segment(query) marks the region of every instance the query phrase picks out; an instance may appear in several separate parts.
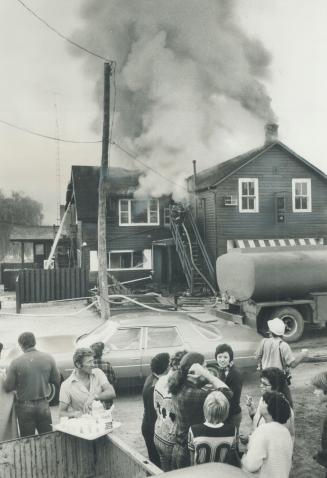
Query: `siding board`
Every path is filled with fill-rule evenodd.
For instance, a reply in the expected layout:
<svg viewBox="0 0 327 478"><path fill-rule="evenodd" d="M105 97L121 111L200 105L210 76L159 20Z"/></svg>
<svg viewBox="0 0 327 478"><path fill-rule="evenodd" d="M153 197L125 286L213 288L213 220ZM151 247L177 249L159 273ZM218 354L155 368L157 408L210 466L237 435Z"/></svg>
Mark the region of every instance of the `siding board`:
<svg viewBox="0 0 327 478"><path fill-rule="evenodd" d="M211 257L215 258L214 252L217 243L218 256L226 252L228 239L262 239L308 237L327 237L327 183L319 174L281 147L277 145L235 173L216 187L217 203L213 210L207 210L207 236L206 243ZM245 177L257 177L259 184L259 213L240 213L238 206L224 206L224 196L231 195L238 197L238 179ZM296 213L292 212L292 178L311 178L312 202L312 212ZM275 224L274 195L284 191L286 200L286 224ZM202 198L209 198L209 192L205 191L197 194L198 199ZM217 217L217 235L214 227L215 217Z"/></svg>

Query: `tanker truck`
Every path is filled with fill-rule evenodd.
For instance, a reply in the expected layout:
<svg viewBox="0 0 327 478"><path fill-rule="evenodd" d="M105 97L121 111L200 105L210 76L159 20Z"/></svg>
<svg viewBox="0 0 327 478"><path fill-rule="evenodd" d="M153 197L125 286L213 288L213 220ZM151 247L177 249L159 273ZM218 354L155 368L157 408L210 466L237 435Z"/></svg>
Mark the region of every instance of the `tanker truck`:
<svg viewBox="0 0 327 478"><path fill-rule="evenodd" d="M242 249L235 249L219 257L216 264L217 280L222 300L228 306L218 314L230 320L237 320L256 329L265 336L267 332L267 321L274 317L278 317L283 320L286 326L284 339L289 342L295 342L301 338L306 323L318 328L325 328L327 320L327 246L300 246L296 247L281 247Z"/></svg>

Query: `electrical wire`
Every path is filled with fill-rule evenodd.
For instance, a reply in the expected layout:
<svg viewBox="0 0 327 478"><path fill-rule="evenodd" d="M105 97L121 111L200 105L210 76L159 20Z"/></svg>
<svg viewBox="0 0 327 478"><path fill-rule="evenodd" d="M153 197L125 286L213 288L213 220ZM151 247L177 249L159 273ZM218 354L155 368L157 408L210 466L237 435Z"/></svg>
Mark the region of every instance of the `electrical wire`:
<svg viewBox="0 0 327 478"><path fill-rule="evenodd" d="M29 129L21 127L9 122L0 119L0 123L13 128L32 135L55 141L66 142L64 143L83 144L92 144L101 143L101 140L89 141L80 141L76 140L64 139L57 137L52 136L43 134Z"/></svg>
<svg viewBox="0 0 327 478"><path fill-rule="evenodd" d="M48 28L61 38L77 48L91 55L107 62L112 63L113 61L106 58L106 57L102 56L75 42L64 35L52 26L40 16L29 7L21 0L17 0L17 2L21 4L25 9L42 23Z"/></svg>
<svg viewBox="0 0 327 478"><path fill-rule="evenodd" d="M89 141L65 139L48 135L43 134L14 124L0 119L0 123L15 129L23 132L29 134L46 139L54 141L59 141L64 143L77 144L98 144L102 142L102 140ZM120 145L111 139L110 144L115 146L134 160L140 163L144 167L152 171L156 174L161 177L165 180L177 186L187 192L187 189L179 184L173 181L161 173L145 163L140 160L132 153L125 148ZM113 128L113 122L112 125Z"/></svg>

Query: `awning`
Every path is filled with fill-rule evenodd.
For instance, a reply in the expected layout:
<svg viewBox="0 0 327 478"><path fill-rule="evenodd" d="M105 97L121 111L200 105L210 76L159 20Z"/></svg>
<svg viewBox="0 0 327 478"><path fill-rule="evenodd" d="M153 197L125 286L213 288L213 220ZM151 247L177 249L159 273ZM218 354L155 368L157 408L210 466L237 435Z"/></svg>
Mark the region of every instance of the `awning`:
<svg viewBox="0 0 327 478"><path fill-rule="evenodd" d="M278 239L243 239L227 240L227 250L235 248L244 248L283 247L301 246L305 246L324 245L324 238L282 238Z"/></svg>

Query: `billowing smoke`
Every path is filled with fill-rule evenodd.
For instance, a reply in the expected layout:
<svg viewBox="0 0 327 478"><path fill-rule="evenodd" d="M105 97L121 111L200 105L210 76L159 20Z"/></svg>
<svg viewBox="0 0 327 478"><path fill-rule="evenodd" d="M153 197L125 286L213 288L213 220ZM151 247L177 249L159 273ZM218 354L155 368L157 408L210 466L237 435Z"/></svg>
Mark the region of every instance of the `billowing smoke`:
<svg viewBox="0 0 327 478"><path fill-rule="evenodd" d="M183 187L177 187L176 183L184 186L184 177L192 173L192 160L197 160L198 170L217 163L245 150L263 126L266 121L275 121L275 116L271 108L271 102L263 82L269 75L270 55L259 41L250 37L242 30L237 14L237 3L232 0L85 0L81 13L84 20L84 28L75 33L74 39L105 56L117 61L116 78L116 108L113 140L135 153L138 159L172 180L168 181L144 167L145 174L140 183L139 196L157 196L172 192L177 199L185 194ZM99 102L99 126L102 113L102 80L99 76L99 61L87 56L85 69L97 82L96 95Z"/></svg>

